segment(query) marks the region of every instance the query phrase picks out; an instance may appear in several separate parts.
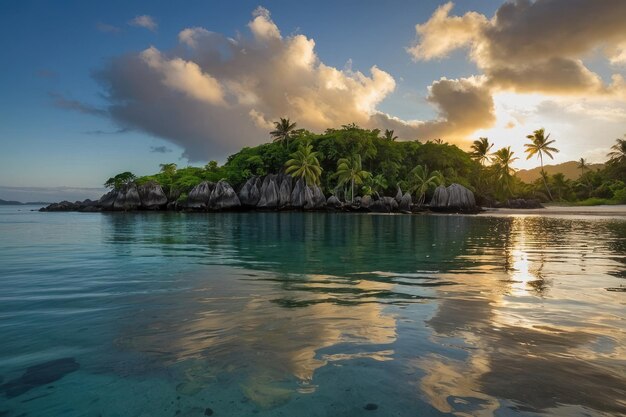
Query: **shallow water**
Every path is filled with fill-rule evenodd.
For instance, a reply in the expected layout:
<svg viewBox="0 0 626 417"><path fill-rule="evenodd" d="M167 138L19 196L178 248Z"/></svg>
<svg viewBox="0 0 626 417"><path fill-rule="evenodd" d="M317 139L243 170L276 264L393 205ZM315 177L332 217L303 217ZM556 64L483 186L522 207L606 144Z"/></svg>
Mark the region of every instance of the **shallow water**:
<svg viewBox="0 0 626 417"><path fill-rule="evenodd" d="M245 213L199 214L160 213L108 214L29 212L23 207L0 207L0 379L0 416L203 416L209 409L217 416L316 416L563 415L572 416L621 415L626 411L626 218L526 217L416 216L305 213Z"/></svg>

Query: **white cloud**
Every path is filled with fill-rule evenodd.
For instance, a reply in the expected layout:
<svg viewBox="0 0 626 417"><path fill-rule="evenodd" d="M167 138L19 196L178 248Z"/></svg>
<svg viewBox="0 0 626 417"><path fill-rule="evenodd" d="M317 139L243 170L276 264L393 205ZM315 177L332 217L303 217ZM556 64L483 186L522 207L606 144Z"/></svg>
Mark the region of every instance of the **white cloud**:
<svg viewBox="0 0 626 417"><path fill-rule="evenodd" d="M154 18L148 15L141 15L137 16L128 22L131 26L143 27L151 31L157 31L158 25L154 19Z"/></svg>

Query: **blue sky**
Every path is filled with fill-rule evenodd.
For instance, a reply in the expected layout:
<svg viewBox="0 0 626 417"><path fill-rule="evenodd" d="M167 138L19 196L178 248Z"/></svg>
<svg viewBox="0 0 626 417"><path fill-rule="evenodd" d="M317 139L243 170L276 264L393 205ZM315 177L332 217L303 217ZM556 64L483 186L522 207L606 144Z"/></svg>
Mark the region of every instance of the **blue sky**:
<svg viewBox="0 0 626 417"><path fill-rule="evenodd" d="M108 109L111 104L102 83L93 76L108 66L112 59L138 55L152 46L164 56L158 65L167 65L180 43L178 36L183 29L198 27L234 38L251 38L249 23L260 4L272 14L267 20L281 31L283 41L300 34L313 41L317 62L341 71L348 67L372 78L370 67L376 66L394 80L395 87L373 103L375 110L405 121L428 121L442 116L437 100L428 102L429 86L442 77L453 79L483 75L484 63L468 57L467 47L452 48L443 55L413 56L406 49L419 43L415 25L426 23L443 1L401 1L379 2L347 1L290 3L282 1L251 2L247 1L229 2L189 1L184 2L126 1L91 2L77 1L5 1L0 4L0 39L4 56L0 71L0 186L23 187L99 187L107 177L131 169L139 175L158 171L158 164L171 161L186 166L187 161L181 154L192 155L194 165L205 159L225 160L227 145L216 148L207 147L207 153L198 157L197 145L188 145L177 133L155 134L155 130L134 120L94 113L93 109ZM525 104L554 111L554 131L566 133L573 118L565 108L560 94L536 96L537 92L529 92L519 99L506 96L507 91L494 91L497 110L512 114ZM608 84L612 74L624 74L623 66L609 66L606 56L594 50L584 54L585 64ZM503 2L463 0L453 7L451 15L461 16L471 12L491 18ZM599 110L623 111L624 98L620 96L593 106ZM153 30L128 23L142 14L150 16L158 26ZM599 152L596 148L586 147L581 138L571 155L565 152L564 161L584 152ZM503 94L517 108L501 110L497 94ZM265 141L267 137L260 128L258 137L249 144ZM495 137L496 145L509 145L508 139ZM199 62L199 55L184 55L189 62ZM266 118L276 117L266 105ZM117 79L121 75L110 72L104 76Z"/></svg>

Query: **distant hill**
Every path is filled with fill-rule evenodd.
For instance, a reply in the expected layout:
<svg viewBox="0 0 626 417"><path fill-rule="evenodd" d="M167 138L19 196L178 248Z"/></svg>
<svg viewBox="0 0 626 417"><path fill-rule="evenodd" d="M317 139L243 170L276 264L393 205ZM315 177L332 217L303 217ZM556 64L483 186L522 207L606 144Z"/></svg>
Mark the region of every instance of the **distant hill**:
<svg viewBox="0 0 626 417"><path fill-rule="evenodd" d="M28 202L24 203L17 201L9 201L0 199L0 205L46 205L50 203L44 202Z"/></svg>
<svg viewBox="0 0 626 417"><path fill-rule="evenodd" d="M566 178L571 180L578 179L581 174L581 171L578 167L578 161L571 161L555 165L544 165L545 172L549 175L553 175L557 173L563 173ZM541 167L537 167L529 170L521 170L517 171L517 175L523 182L530 183L532 182L540 177ZM596 164L590 164L587 169L595 171L604 168L604 164L600 163Z"/></svg>

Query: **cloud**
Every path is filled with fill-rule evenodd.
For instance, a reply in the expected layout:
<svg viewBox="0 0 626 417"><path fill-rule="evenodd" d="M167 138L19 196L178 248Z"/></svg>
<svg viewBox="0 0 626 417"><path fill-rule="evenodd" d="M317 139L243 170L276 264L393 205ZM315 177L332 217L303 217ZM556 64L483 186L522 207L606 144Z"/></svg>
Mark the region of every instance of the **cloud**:
<svg viewBox="0 0 626 417"><path fill-rule="evenodd" d="M480 76L455 80L441 79L431 85L428 100L438 111L438 119L431 121L405 121L379 111L378 106L397 86L391 74L374 65L367 73L353 70L349 65L342 69L327 65L320 60L315 51L315 41L301 34L283 36L266 9L256 8L248 25L251 36L239 35L234 39L199 27L186 28L178 34L179 45L168 51L151 46L141 52L116 57L94 75L103 88L109 115L115 122L168 140L184 148L184 157L194 161L222 158L244 146L256 145L267 141L272 122L281 117L287 117L297 122L298 126L315 131L351 123L370 128L392 128L404 139L462 138L476 126L488 126L493 118L488 86Z"/></svg>
<svg viewBox="0 0 626 417"><path fill-rule="evenodd" d="M626 2L619 0L594 1L590 0L519 0L508 2L501 6L492 18L471 11L461 16L451 16L452 2L438 8L427 22L416 26L418 41L407 51L417 60L429 60L443 58L456 49L467 48L471 59L484 74L492 87L525 93L542 92L553 94L603 95L623 93L623 80L618 76L611 85L604 83L600 76L585 66L583 59L597 50L601 50L609 62L619 64L625 59L624 42L626 35Z"/></svg>
<svg viewBox="0 0 626 417"><path fill-rule="evenodd" d="M130 131L132 129L126 128L121 128L113 131L97 130L93 130L84 132L85 134L92 135L113 135L126 133Z"/></svg>
<svg viewBox="0 0 626 417"><path fill-rule="evenodd" d="M150 152L155 153L160 153L162 154L169 153L173 152L173 150L165 146L151 146L150 148Z"/></svg>
<svg viewBox="0 0 626 417"><path fill-rule="evenodd" d="M96 29L101 32L106 33L119 33L123 30L122 29L116 26L99 22L96 25Z"/></svg>
<svg viewBox="0 0 626 417"><path fill-rule="evenodd" d="M93 115L98 116L106 116L109 114L106 110L92 106L76 100L69 99L57 93L52 92L47 95L52 98L54 106L59 108L76 111L85 114Z"/></svg>
<svg viewBox="0 0 626 417"><path fill-rule="evenodd" d="M138 27L142 27L154 32L158 29L158 25L154 19L154 18L148 15L141 15L137 16L128 22L129 25Z"/></svg>

